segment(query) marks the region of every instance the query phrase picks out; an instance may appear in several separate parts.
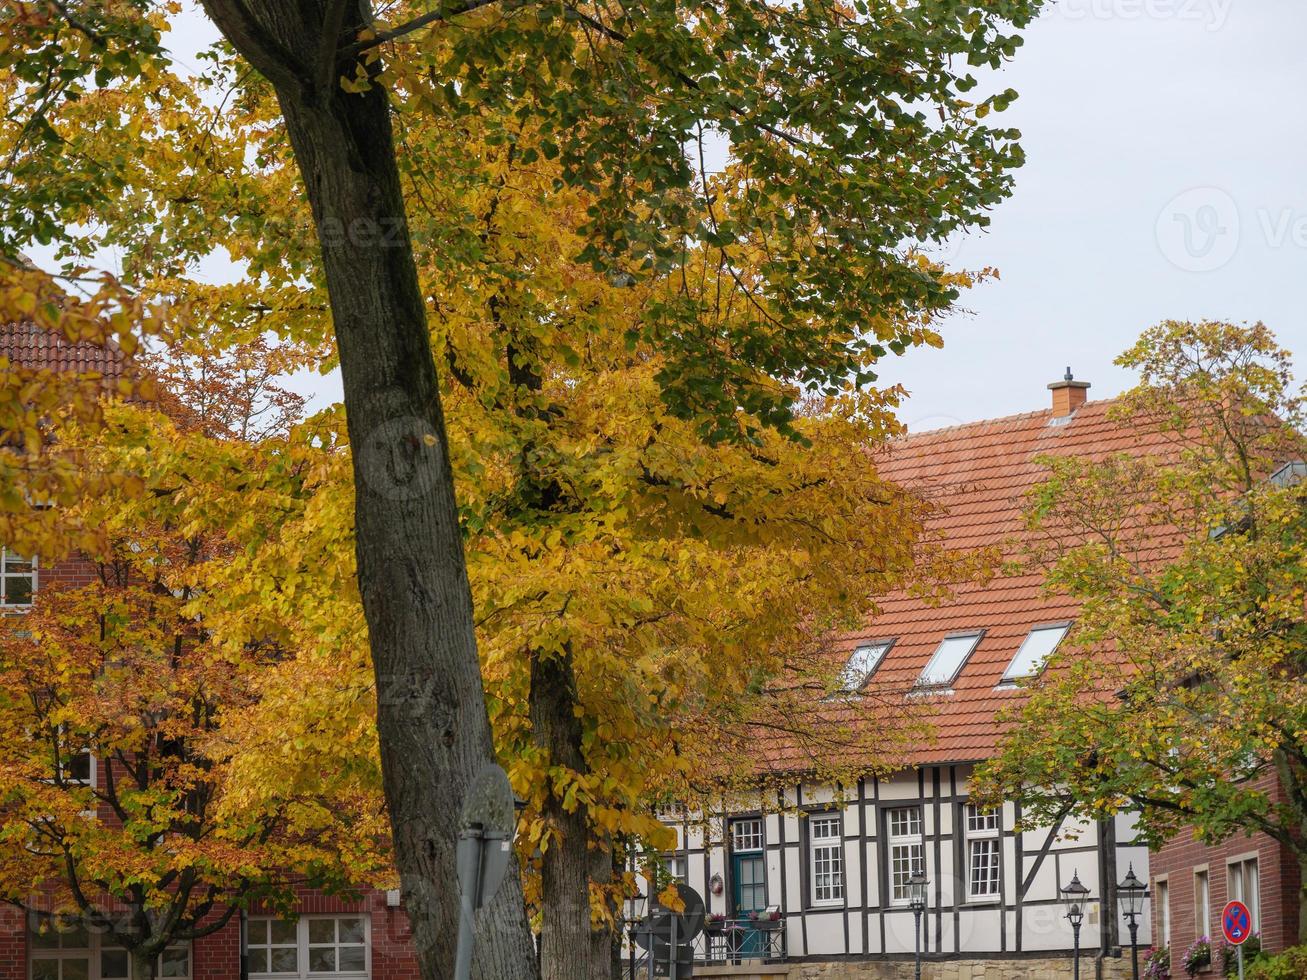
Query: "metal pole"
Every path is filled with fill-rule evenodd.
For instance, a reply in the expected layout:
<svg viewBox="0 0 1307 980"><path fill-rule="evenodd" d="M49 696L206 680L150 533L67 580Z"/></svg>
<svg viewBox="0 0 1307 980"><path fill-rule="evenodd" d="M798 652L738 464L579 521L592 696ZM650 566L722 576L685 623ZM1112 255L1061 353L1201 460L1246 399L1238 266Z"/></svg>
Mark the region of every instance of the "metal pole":
<svg viewBox="0 0 1307 980"><path fill-rule="evenodd" d="M1080 922L1073 922L1073 976L1074 980L1080 980L1079 946L1080 926Z"/></svg>
<svg viewBox="0 0 1307 980"><path fill-rule="evenodd" d="M1244 980L1244 965L1243 946L1241 943L1237 948L1238 980Z"/></svg>
<svg viewBox="0 0 1307 980"><path fill-rule="evenodd" d="M918 908L914 908L914 934L915 956L915 980L921 980L921 926L922 910Z"/></svg>
<svg viewBox="0 0 1307 980"><path fill-rule="evenodd" d="M677 925L677 916L673 915L670 920L669 939L669 948L670 952L669 965L668 980L678 980L677 953L678 946Z"/></svg>
<svg viewBox="0 0 1307 980"><path fill-rule="evenodd" d="M1131 914L1129 925L1131 937L1132 974L1133 980L1139 980L1138 950L1137 943L1137 914Z"/></svg>
<svg viewBox="0 0 1307 980"><path fill-rule="evenodd" d="M469 980L475 936L475 910L479 901L479 885L484 843L480 827L461 831L457 852L460 874L460 914L454 980Z"/></svg>

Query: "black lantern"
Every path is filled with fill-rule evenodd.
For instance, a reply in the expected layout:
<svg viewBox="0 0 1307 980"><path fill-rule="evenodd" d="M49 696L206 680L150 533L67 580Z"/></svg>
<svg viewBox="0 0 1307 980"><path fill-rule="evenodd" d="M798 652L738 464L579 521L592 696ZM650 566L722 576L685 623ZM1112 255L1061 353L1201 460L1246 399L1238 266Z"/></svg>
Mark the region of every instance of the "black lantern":
<svg viewBox="0 0 1307 980"><path fill-rule="evenodd" d="M1080 980L1079 962L1079 937L1090 892L1080 881L1076 870L1071 881L1061 889L1063 901L1067 909L1066 916L1073 928L1073 979Z"/></svg>
<svg viewBox="0 0 1307 980"><path fill-rule="evenodd" d="M1138 980L1139 976L1137 941L1138 918L1142 913L1147 894L1147 885L1135 875L1131 862L1126 878L1117 887L1117 892L1120 897L1123 915L1127 918L1131 939L1132 974L1134 980Z"/></svg>
<svg viewBox="0 0 1307 980"><path fill-rule="evenodd" d="M916 870L909 878L907 882L909 901L910 907L917 911L924 910L926 903L928 880L923 870Z"/></svg>

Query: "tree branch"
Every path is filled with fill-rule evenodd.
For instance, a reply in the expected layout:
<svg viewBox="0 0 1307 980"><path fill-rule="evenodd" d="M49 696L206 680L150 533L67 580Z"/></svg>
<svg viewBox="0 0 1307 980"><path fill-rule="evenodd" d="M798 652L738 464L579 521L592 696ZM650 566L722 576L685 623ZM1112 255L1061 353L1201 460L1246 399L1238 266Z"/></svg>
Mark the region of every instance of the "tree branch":
<svg viewBox="0 0 1307 980"><path fill-rule="evenodd" d="M466 0L461 5L448 9L436 9L392 29L380 32L371 38L355 42L339 51L343 58L351 57L377 46L403 37L424 27L500 2L500 0Z"/></svg>

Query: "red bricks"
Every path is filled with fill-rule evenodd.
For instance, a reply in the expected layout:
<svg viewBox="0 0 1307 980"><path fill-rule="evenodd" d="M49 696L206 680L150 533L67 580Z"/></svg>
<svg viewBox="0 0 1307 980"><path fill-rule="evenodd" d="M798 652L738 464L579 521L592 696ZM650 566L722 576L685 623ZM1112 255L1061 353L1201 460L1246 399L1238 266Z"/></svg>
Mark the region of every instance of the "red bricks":
<svg viewBox="0 0 1307 980"><path fill-rule="evenodd" d="M1160 910L1156 907L1157 883L1164 880L1168 883L1173 973L1180 971L1178 958L1194 940L1200 928L1195 922L1195 873L1206 868L1210 887L1210 930L1216 947L1220 944L1220 911L1229 899L1229 864L1251 856L1258 858L1260 928L1263 947L1274 952L1297 943L1297 924L1299 904L1299 874L1296 860L1289 850L1264 834L1232 836L1219 845L1207 846L1194 839L1191 832L1185 831L1153 853L1150 858L1151 888L1154 896L1153 923L1160 923ZM1263 778L1261 785L1277 796L1279 791L1273 774Z"/></svg>

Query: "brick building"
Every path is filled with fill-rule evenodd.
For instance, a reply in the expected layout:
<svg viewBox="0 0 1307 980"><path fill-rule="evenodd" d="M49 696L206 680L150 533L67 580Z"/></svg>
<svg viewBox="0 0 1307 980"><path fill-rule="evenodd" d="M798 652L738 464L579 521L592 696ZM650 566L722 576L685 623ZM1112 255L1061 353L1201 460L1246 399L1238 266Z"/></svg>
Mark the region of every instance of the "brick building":
<svg viewBox="0 0 1307 980"><path fill-rule="evenodd" d="M1282 844L1262 833L1234 835L1217 845L1203 845L1186 830L1152 853L1150 867L1153 913L1159 945L1169 945L1174 962L1200 936L1221 943L1220 912L1228 900L1240 900L1248 906L1263 949L1274 952L1297 944L1301 881L1297 858ZM1275 776L1264 776L1259 786L1275 798L1280 794Z"/></svg>

